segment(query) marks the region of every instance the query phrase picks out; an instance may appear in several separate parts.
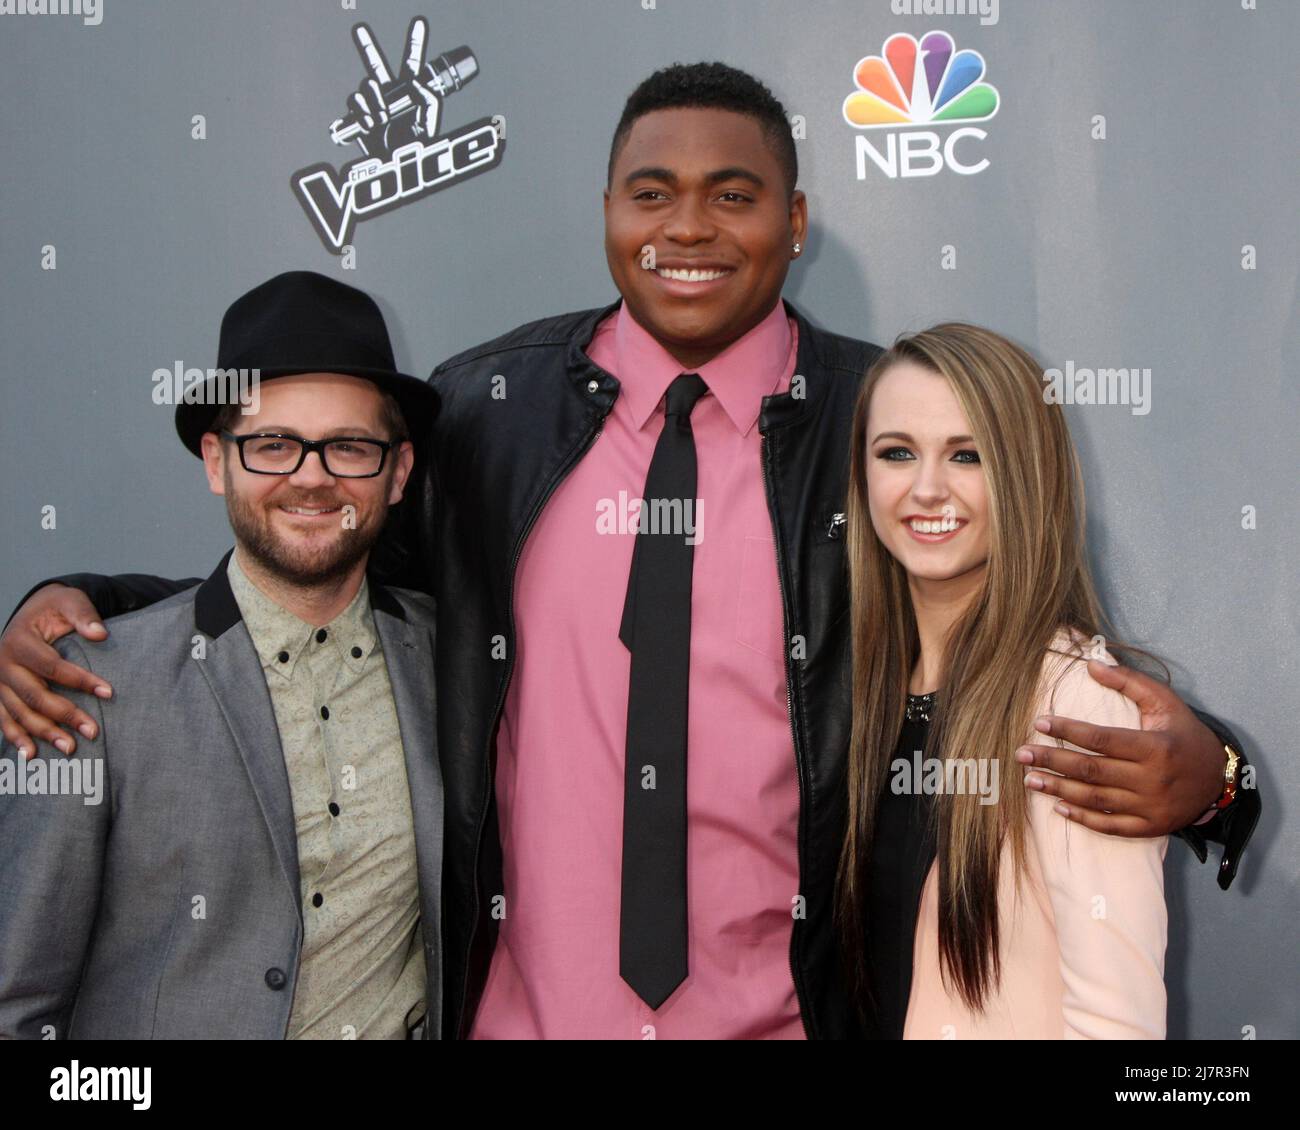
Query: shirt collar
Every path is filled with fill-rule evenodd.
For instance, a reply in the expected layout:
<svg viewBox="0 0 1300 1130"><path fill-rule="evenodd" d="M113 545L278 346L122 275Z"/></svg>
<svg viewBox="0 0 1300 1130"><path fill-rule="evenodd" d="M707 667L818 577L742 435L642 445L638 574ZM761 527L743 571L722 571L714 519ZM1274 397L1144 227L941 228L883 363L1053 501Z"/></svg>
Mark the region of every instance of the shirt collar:
<svg viewBox="0 0 1300 1130"><path fill-rule="evenodd" d="M231 554L227 566L228 579L243 620L265 670L277 672L286 679L291 679L299 658L310 650L333 650L345 665L359 671L377 643L368 591L368 580L364 577L351 603L332 621L321 629L309 624L277 603L255 586L239 565L237 552Z"/></svg>
<svg viewBox="0 0 1300 1130"><path fill-rule="evenodd" d="M787 365L793 341L787 313L779 300L766 317L757 325L707 363L696 369L739 432L747 435L757 422L764 397L775 393ZM613 343L617 377L636 428L642 429L658 407L672 381L686 370L632 315L622 302L614 318Z"/></svg>

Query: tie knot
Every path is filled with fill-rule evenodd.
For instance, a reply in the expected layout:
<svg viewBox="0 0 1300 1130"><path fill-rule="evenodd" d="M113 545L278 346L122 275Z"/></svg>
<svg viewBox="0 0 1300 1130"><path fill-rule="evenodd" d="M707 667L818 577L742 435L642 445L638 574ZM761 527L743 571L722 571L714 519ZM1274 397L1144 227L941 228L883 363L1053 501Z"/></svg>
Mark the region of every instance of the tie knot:
<svg viewBox="0 0 1300 1130"><path fill-rule="evenodd" d="M708 386L698 374L684 373L675 378L667 389L665 401L665 416L689 416L698 400L708 391Z"/></svg>

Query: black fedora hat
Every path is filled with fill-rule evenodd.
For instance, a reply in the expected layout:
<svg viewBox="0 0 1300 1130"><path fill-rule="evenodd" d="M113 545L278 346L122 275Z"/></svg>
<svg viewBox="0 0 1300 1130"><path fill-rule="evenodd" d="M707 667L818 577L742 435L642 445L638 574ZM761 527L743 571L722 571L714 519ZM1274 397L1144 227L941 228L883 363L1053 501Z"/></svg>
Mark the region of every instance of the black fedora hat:
<svg viewBox="0 0 1300 1130"><path fill-rule="evenodd" d="M376 302L361 290L314 272L296 271L280 274L241 296L226 310L219 335L218 370L257 370L261 380L312 372L340 373L367 379L397 400L414 444L421 445L437 412L438 398L432 387L424 381L397 371L386 324ZM223 405L212 402L218 381L208 381L202 403L178 403L175 414L175 428L186 447L197 456L202 456L201 441Z"/></svg>

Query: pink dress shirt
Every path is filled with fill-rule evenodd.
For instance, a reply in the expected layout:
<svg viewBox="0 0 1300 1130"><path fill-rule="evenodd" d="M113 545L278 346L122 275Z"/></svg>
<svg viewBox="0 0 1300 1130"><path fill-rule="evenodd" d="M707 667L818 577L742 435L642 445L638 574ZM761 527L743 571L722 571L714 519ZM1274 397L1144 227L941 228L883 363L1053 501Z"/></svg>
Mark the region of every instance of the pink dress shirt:
<svg viewBox="0 0 1300 1130"><path fill-rule="evenodd" d="M780 302L761 323L698 371L711 390L691 413L698 461L698 541L694 548L688 739L688 977L656 1013L621 979L618 968L625 739L630 656L618 637L635 532L636 507L663 424L663 393L683 369L622 306L599 325L585 352L621 382L621 391L599 437L551 497L524 545L516 576L517 659L497 741L496 795L504 855L504 892L498 941L471 1038L804 1038L788 955L798 888L798 784L787 702L776 550L763 482L758 418L763 397L788 391L797 352L797 329Z"/></svg>

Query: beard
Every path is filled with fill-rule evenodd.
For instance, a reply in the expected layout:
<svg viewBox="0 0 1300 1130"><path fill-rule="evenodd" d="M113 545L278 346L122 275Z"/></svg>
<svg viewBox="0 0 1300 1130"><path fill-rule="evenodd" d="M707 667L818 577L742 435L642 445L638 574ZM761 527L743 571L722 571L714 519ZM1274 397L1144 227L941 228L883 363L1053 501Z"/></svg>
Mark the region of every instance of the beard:
<svg viewBox="0 0 1300 1130"><path fill-rule="evenodd" d="M225 483L228 519L238 542L251 559L272 575L291 585L310 588L340 580L368 555L382 533L387 516L386 491L380 497L382 503L365 509L354 500L334 497L328 492L312 494L288 490L254 501L239 493L227 468ZM272 514L281 506L315 509L341 507L349 504L356 508L356 528L343 528L343 511L338 514L339 522L314 530L309 537L294 541L286 538L274 528Z"/></svg>

